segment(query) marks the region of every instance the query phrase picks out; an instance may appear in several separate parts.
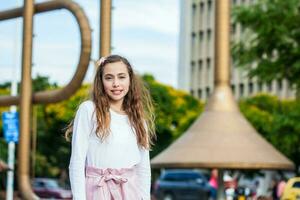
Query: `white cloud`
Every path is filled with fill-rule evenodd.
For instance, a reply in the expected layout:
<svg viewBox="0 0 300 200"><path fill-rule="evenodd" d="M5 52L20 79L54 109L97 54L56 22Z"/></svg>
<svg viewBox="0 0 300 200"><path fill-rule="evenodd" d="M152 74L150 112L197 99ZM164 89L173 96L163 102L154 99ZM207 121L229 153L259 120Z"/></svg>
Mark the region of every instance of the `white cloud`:
<svg viewBox="0 0 300 200"><path fill-rule="evenodd" d="M177 39L171 38L168 40L166 40L162 37L156 39L150 38L148 42L145 38L132 38L128 37L125 39L121 37L118 37L115 42L117 44L115 49L112 53L117 53L126 56L132 63L134 69L141 73L149 73L153 74L156 78L158 80L165 83L170 84L176 87L177 85L177 42L173 41Z"/></svg>
<svg viewBox="0 0 300 200"><path fill-rule="evenodd" d="M118 0L115 4L114 15L113 20L116 29L129 28L135 28L139 27L140 28L144 27L150 29L160 32L170 34L172 35L177 32L179 20L179 13L177 5L174 0L165 0L155 1L151 0L137 1L124 1Z"/></svg>

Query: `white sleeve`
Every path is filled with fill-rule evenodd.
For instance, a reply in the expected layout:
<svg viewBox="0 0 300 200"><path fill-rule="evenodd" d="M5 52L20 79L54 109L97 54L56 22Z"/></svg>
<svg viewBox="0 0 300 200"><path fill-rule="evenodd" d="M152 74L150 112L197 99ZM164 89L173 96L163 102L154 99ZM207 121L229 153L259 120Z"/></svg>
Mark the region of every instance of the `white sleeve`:
<svg viewBox="0 0 300 200"><path fill-rule="evenodd" d="M142 149L140 150L141 154L141 161L138 165L137 163L137 170L139 181L139 186L142 196L142 200L149 200L151 199L150 195L151 181L151 170L150 165L149 150Z"/></svg>
<svg viewBox="0 0 300 200"><path fill-rule="evenodd" d="M85 181L85 167L86 157L88 146L89 135L92 129L91 127L92 119L88 106L84 103L80 105L75 117L73 127L72 143L71 160L70 158L69 172L71 187L73 198L75 200L86 200Z"/></svg>

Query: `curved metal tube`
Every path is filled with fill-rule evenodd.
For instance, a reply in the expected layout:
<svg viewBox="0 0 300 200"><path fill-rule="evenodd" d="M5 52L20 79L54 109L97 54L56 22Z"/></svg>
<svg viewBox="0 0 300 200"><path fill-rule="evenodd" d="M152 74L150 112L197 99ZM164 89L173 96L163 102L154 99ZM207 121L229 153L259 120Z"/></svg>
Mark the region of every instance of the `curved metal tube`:
<svg viewBox="0 0 300 200"><path fill-rule="evenodd" d="M79 62L75 73L73 77L69 83L64 87L59 89L48 91L42 91L33 93L32 99L32 103L36 104L39 103L53 103L61 101L68 98L80 87L86 73L89 64L91 52L91 29L89 25L88 19L83 11L79 5L71 1L65 0L56 0L43 3L35 4L34 9L34 13L38 13L50 11L64 8L70 11L75 17L80 29L81 37L81 49ZM9 10L0 12L0 21L20 17L22 18L23 8L18 8ZM4 106L17 105L20 103L20 96L0 96L0 106Z"/></svg>

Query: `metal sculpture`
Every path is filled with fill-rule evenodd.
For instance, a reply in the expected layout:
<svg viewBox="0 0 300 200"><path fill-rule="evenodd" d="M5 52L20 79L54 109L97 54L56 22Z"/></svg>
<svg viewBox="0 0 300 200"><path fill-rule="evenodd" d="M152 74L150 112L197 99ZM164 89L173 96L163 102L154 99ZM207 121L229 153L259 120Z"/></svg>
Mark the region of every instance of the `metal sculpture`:
<svg viewBox="0 0 300 200"><path fill-rule="evenodd" d="M34 104L43 103L53 103L61 101L70 97L80 86L83 80L89 64L91 52L91 29L87 17L79 5L69 0L57 0L36 4L34 6L34 0L24 0L24 8L18 8L0 12L0 21L3 20L11 19L23 16L23 38L22 61L22 69L21 92L21 96L0 96L0 106L20 105L20 135L18 153L18 179L19 191L23 199L39 199L33 192L30 185L29 171L30 131L30 124L29 122L32 103ZM76 19L79 26L81 37L81 46L80 57L76 72L70 82L65 87L55 90L32 93L31 75L32 55L32 36L33 18L34 14L56 10L58 9L65 9L71 12Z"/></svg>

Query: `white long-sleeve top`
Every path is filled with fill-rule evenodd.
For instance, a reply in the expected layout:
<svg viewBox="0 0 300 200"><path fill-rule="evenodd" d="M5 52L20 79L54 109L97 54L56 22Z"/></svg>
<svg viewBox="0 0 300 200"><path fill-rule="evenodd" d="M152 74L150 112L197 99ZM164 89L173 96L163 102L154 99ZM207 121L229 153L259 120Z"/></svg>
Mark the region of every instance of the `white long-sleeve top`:
<svg viewBox="0 0 300 200"><path fill-rule="evenodd" d="M70 180L73 197L74 200L86 200L85 181L85 166L89 166L99 168L113 168L117 169L124 168L130 168L136 165L136 167L139 179L139 186L143 200L150 200L150 194L151 174L149 156L149 151L138 146L136 136L130 123L127 115L117 113L110 109L110 115L111 119L109 136L102 142L99 137L97 137L95 132L96 128L96 119L94 111L95 109L93 101L85 101L80 105L75 117L73 126L72 147L69 169Z"/></svg>

